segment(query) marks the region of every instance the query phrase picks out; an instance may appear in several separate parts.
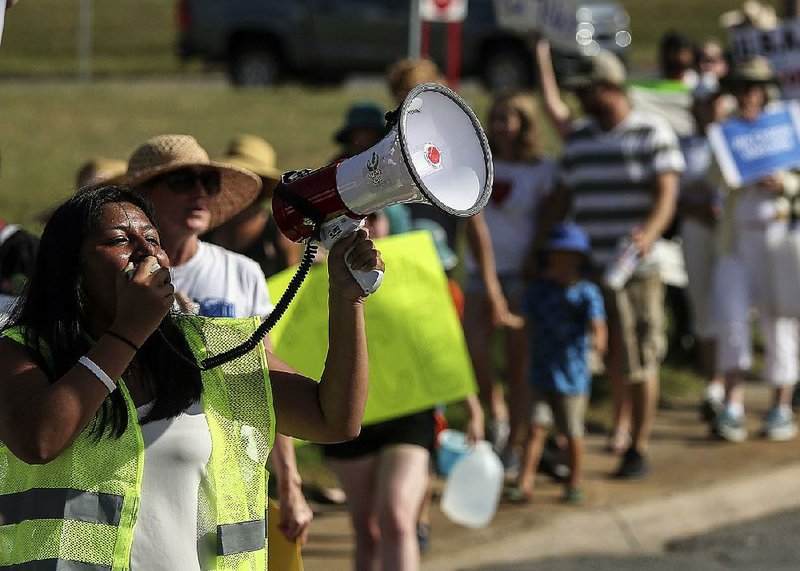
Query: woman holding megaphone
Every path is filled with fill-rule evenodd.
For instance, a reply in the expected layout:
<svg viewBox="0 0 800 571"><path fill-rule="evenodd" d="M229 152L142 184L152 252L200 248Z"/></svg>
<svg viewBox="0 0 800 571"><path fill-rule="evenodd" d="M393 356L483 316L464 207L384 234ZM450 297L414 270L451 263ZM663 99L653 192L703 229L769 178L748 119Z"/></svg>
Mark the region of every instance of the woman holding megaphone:
<svg viewBox="0 0 800 571"><path fill-rule="evenodd" d="M330 342L326 365L319 384L299 374L258 344L256 349L220 367L201 371L197 363L250 337L259 319L213 319L169 313L175 297L167 257L162 248L149 203L138 194L120 186L83 190L56 209L43 234L36 267L27 290L0 338L0 521L15 540L0 543L0 566L83 565L107 569L265 569L266 563L265 493L267 474L264 468L276 431L311 441L334 442L357 436L367 395L367 356L363 309L364 295L344 261L359 270L384 269L380 254L362 229L338 241L328 257Z"/></svg>

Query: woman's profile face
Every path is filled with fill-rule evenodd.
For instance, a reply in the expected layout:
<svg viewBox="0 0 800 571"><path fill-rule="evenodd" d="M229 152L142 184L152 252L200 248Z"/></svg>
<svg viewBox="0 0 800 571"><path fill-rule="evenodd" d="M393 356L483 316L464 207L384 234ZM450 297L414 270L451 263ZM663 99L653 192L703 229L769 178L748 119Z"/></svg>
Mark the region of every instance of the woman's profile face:
<svg viewBox="0 0 800 571"><path fill-rule="evenodd" d="M521 132L522 124L519 114L509 105L505 103L501 103L492 110L490 117L490 128L494 138L502 137L504 138L513 139Z"/></svg>
<svg viewBox="0 0 800 571"><path fill-rule="evenodd" d="M96 224L87 235L81 248L80 256L84 291L89 308L112 316L116 308L116 279L130 262L137 266L146 256L155 256L161 267L169 267L169 260L160 243L160 238L152 222L141 209L127 202L106 204Z"/></svg>
<svg viewBox="0 0 800 571"><path fill-rule="evenodd" d="M763 85L743 83L734 87L733 92L740 110L749 109L762 109L766 103L766 92Z"/></svg>

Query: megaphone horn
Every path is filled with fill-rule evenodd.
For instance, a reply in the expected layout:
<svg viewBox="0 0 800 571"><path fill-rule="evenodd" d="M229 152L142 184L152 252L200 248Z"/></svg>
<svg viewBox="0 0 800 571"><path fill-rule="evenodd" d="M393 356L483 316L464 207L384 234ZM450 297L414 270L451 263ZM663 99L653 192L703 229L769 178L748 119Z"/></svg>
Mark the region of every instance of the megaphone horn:
<svg viewBox="0 0 800 571"><path fill-rule="evenodd" d="M273 198L273 213L280 231L293 241L302 242L314 237L315 229L321 226L323 244L330 248L330 243L358 227L369 214L392 204L415 202L428 203L452 215L466 217L473 215L485 206L490 194L493 180L493 168L488 142L479 121L466 103L451 90L437 83L420 84L411 90L396 111L390 114L396 121L387 135L373 147L351 158L315 170L287 173L276 189ZM362 287L376 289L377 285L366 285L356 276Z"/></svg>

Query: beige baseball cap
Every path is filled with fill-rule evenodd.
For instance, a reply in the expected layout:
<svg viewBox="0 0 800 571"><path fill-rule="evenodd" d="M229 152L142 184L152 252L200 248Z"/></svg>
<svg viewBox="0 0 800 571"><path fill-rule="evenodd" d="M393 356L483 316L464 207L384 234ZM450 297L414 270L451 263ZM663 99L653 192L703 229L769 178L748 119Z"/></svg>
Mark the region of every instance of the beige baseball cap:
<svg viewBox="0 0 800 571"><path fill-rule="evenodd" d="M601 50L595 55L587 58L588 66L584 71L567 79L564 84L564 88L574 91L584 88L596 83L606 83L621 87L625 84L627 77L626 69L620 58L610 51L606 50Z"/></svg>

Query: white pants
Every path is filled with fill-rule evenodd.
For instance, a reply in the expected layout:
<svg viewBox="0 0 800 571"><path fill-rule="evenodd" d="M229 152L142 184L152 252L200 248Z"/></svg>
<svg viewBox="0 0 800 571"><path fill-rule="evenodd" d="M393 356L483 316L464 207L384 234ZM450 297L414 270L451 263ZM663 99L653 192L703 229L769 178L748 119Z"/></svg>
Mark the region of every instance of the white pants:
<svg viewBox="0 0 800 571"><path fill-rule="evenodd" d="M757 308L766 351L765 376L774 386L786 386L795 384L798 379L799 340L797 319L775 316L770 301L770 283L772 269L769 264L769 247L787 234L788 224L782 221L771 221L759 224L755 222L740 224L734 251L718 261L714 277L715 322L718 327L717 365L719 371L726 372L750 370L753 361L750 328L750 311L753 306ZM751 196L742 198L741 206L754 213L762 204L753 204L759 197Z"/></svg>
<svg viewBox="0 0 800 571"><path fill-rule="evenodd" d="M712 282L716 256L714 245L714 229L690 217L685 217L681 223L681 236L683 244L684 263L688 279L687 290L691 308L694 334L700 339L713 339L716 335L716 330L712 321Z"/></svg>

